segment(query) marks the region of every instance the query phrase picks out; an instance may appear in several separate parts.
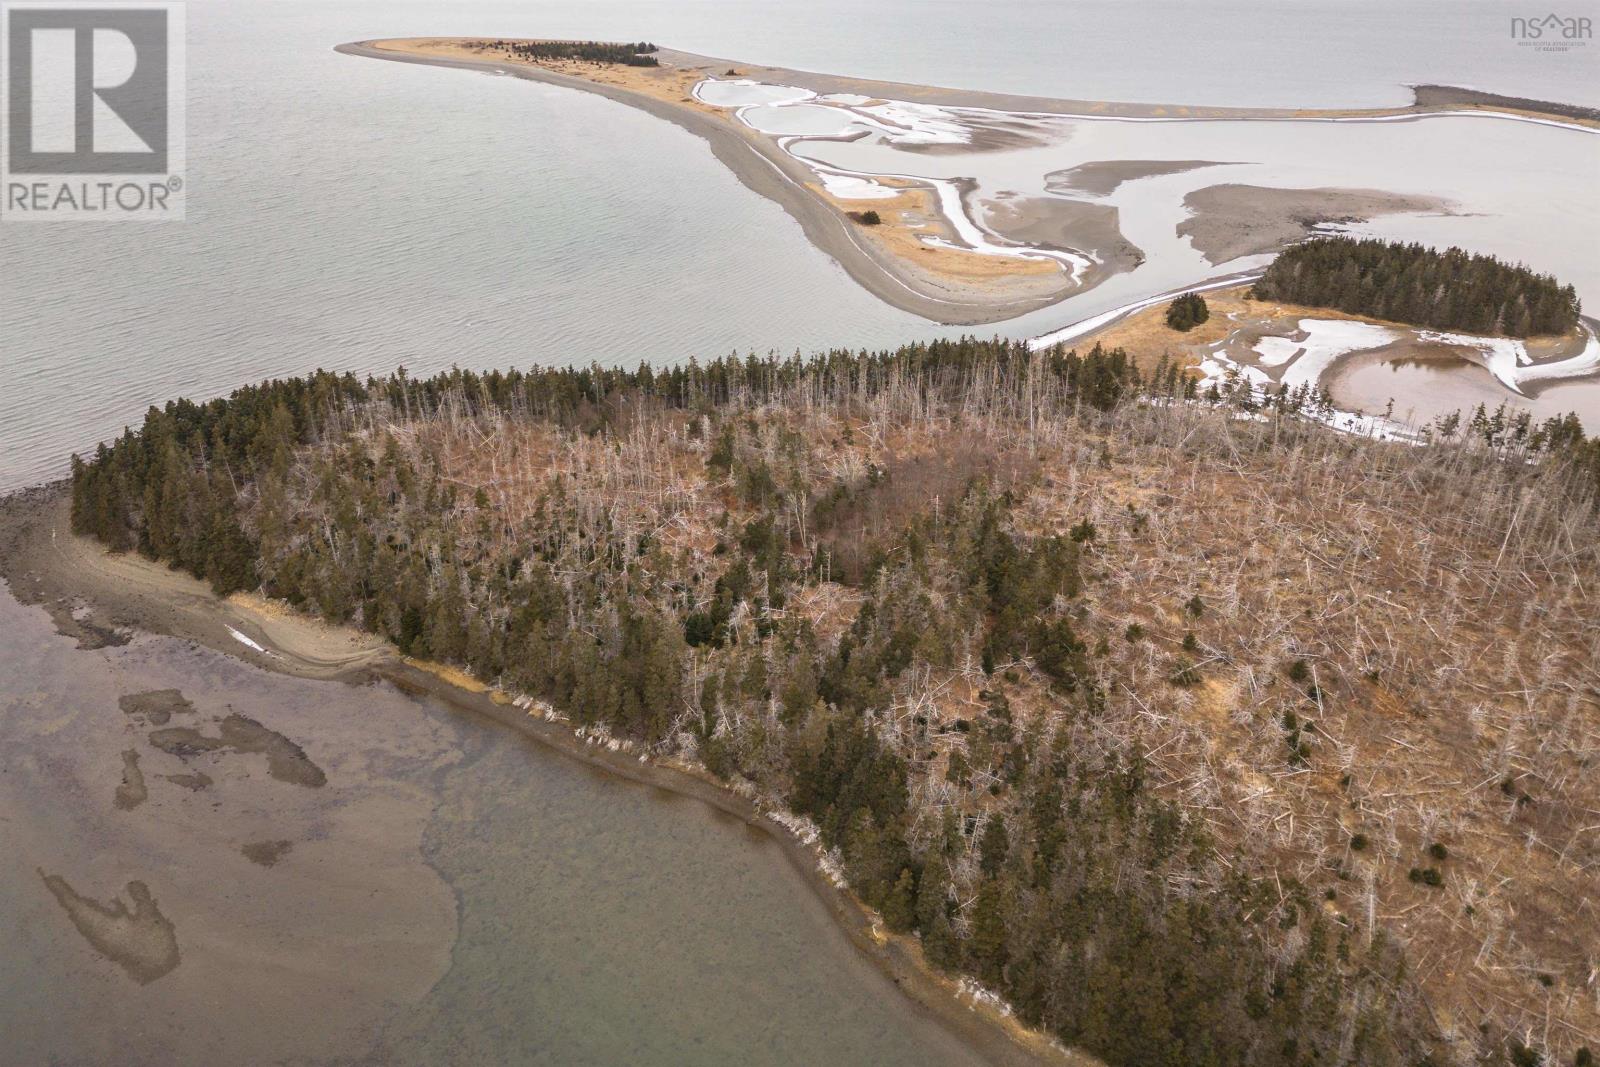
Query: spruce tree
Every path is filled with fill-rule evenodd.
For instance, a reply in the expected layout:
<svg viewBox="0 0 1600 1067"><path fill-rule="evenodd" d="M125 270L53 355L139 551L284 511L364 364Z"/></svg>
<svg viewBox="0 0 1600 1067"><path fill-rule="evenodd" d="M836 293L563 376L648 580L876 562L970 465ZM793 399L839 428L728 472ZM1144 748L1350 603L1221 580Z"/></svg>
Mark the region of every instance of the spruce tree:
<svg viewBox="0 0 1600 1067"><path fill-rule="evenodd" d="M968 957L972 968L984 984L992 988L1000 988L1003 978L1003 971L1007 958L1006 919L1001 885L999 879L985 878L982 883L974 907L972 919L972 933L968 943Z"/></svg>
<svg viewBox="0 0 1600 1067"><path fill-rule="evenodd" d="M885 923L892 931L902 933L912 929L916 921L916 888L912 870L908 867L902 869L886 896L881 910Z"/></svg>

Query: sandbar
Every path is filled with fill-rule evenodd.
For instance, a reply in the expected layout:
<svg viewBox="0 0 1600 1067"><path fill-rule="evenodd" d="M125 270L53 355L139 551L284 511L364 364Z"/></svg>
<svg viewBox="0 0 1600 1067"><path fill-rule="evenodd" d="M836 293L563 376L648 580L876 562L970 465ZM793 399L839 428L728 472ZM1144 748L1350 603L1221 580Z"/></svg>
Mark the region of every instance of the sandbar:
<svg viewBox="0 0 1600 1067"><path fill-rule="evenodd" d="M1452 205L1441 198L1393 193L1374 189L1326 188L1290 189L1223 183L1187 193L1182 203L1192 214L1176 228L1212 264L1221 264L1243 256L1280 251L1325 226L1365 222L1382 215L1450 212Z"/></svg>

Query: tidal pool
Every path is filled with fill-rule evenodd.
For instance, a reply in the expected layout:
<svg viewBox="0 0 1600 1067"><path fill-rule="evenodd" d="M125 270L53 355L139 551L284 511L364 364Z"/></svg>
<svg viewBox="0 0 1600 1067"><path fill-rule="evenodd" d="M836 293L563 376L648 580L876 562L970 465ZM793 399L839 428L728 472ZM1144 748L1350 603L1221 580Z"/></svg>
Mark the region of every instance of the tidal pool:
<svg viewBox="0 0 1600 1067"><path fill-rule="evenodd" d="M1537 421L1574 412L1589 435L1600 433L1600 380L1590 379L1550 383L1532 395L1517 396L1506 391L1483 366L1460 358L1385 360L1355 356L1334 369L1327 382L1336 405L1343 409L1381 415L1393 400L1393 415L1399 421L1424 425L1458 410L1467 418L1480 403L1491 413L1504 401L1510 411L1529 410Z"/></svg>

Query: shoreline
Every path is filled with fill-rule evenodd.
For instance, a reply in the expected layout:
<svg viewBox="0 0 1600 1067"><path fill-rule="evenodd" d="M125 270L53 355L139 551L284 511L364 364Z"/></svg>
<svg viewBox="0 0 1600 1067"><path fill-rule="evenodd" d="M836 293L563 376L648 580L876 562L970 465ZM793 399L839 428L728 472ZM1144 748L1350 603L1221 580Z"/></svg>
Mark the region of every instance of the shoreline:
<svg viewBox="0 0 1600 1067"><path fill-rule="evenodd" d="M732 60L663 46L655 54L665 67L701 69L708 75L721 77L727 70L737 70L737 77L781 82L821 94L850 93L942 106L1030 114L1117 119L1218 120L1307 119L1387 119L1426 116L1468 110L1507 116L1531 116L1600 129L1600 108L1502 95L1459 86L1420 84L1407 86L1415 97L1410 105L1370 108L1328 108L1240 106L1126 102L1061 98L880 80ZM439 65L496 67L532 65L487 59L474 61L404 52L382 47L386 43L411 42L465 43L492 39L485 37L420 37L412 38L371 38L334 46L336 52L412 62L447 61ZM561 75L564 80L593 82Z"/></svg>
<svg viewBox="0 0 1600 1067"><path fill-rule="evenodd" d="M1099 1061L1056 1043L926 965L915 938L882 932L875 915L850 891L835 884L820 864L821 852L750 797L693 768L649 759L631 745L612 746L598 735L583 733L563 717L548 717L537 702L526 706L454 668L408 660L386 642L346 626L335 626L258 597L218 598L200 581L132 553L116 555L67 529L67 483L57 482L0 496L0 576L18 603L45 608L61 633L89 649L125 643L124 631L131 630L192 641L266 670L294 677L357 685L380 679L409 694L434 699L456 711L492 721L526 739L591 767L628 781L702 802L766 834L829 911L853 945L932 1021L993 1064L1095 1067Z"/></svg>
<svg viewBox="0 0 1600 1067"><path fill-rule="evenodd" d="M741 122L740 107L708 105L697 90L708 79L749 79L824 94L841 94L1029 118L1072 118L1087 121L1406 121L1438 115L1481 115L1588 130L1600 129L1600 111L1438 86L1417 87L1415 103L1399 108L1342 109L1204 107L1069 100L923 86L741 63L668 48L658 50L659 67L638 68L572 61L533 62L494 54L482 48L493 38L398 38L355 41L334 46L340 54L511 76L593 93L664 119L708 142L715 157L747 188L777 203L800 224L807 238L872 295L892 306L941 325L968 326L998 323L1029 314L1081 294L1139 262L1131 244L1107 241L1104 220L1062 214L1055 227L1073 247L1087 250L1091 269L1045 268L1054 253L996 253L964 239L925 241L931 226L958 238L968 218L956 219L936 204L946 190L937 182L908 179L894 203L900 211L870 230L849 219L848 208L818 182L819 174L786 149L787 136L768 137ZM1033 247L996 234L999 243ZM976 150L1005 148L1000 142Z"/></svg>

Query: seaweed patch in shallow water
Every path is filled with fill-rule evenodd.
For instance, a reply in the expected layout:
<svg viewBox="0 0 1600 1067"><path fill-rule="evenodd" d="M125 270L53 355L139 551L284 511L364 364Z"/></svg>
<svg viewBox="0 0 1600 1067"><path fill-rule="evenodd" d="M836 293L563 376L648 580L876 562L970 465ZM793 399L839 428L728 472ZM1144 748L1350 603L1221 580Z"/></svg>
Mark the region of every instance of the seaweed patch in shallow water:
<svg viewBox="0 0 1600 1067"><path fill-rule="evenodd" d="M194 705L177 689L162 689L129 694L120 697L118 702L121 710L129 716L144 718L154 725L163 725L168 722L173 714L186 714L194 711Z"/></svg>
<svg viewBox="0 0 1600 1067"><path fill-rule="evenodd" d="M293 841L281 840L252 842L242 845L240 850L244 856L254 863L264 867L272 867L293 848Z"/></svg>
<svg viewBox="0 0 1600 1067"><path fill-rule="evenodd" d="M144 777L139 765L139 753L132 748L122 752L123 767L122 778L115 791L114 798L115 807L120 810L130 810L139 806L148 798L148 791Z"/></svg>
<svg viewBox="0 0 1600 1067"><path fill-rule="evenodd" d="M126 888L133 905L131 909L117 896L108 905L78 894L63 877L47 874L41 869L38 873L77 929L95 950L119 965L140 984L146 984L167 974L181 961L173 923L161 913L146 884L141 881L129 881Z"/></svg>
<svg viewBox="0 0 1600 1067"><path fill-rule="evenodd" d="M91 610L81 611L69 600L58 600L44 605L58 633L76 640L80 650L93 650L128 645L132 635L126 630L120 630L101 618L99 613Z"/></svg>
<svg viewBox="0 0 1600 1067"><path fill-rule="evenodd" d="M326 775L306 754L301 747L286 737L247 717L234 713L221 720L219 734L211 737L192 727L170 727L152 731L148 739L154 747L183 759L207 752L259 753L267 756L268 772L274 779L314 788L326 784Z"/></svg>

